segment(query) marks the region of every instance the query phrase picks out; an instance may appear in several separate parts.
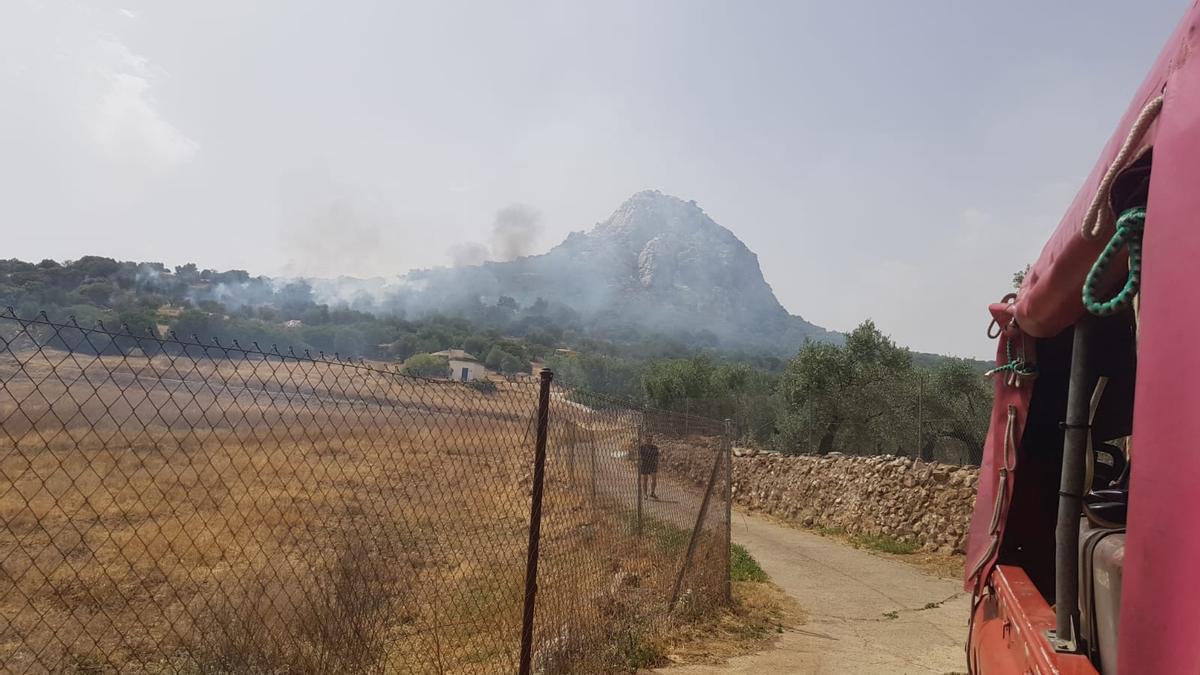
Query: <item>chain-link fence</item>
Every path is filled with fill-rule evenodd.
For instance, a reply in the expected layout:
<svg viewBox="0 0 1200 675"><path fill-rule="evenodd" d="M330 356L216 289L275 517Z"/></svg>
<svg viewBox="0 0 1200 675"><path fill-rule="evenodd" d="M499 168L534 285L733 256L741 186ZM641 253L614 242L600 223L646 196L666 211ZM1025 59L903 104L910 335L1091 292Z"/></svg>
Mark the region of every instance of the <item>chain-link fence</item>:
<svg viewBox="0 0 1200 675"><path fill-rule="evenodd" d="M642 641L674 620L726 600L728 590L729 446L720 423L655 411L536 382L453 382L410 378L379 364L233 342L209 343L16 316L0 313L0 668L5 672L328 673L393 672L614 672L636 662ZM640 474L658 454L693 454L713 467L704 486Z"/></svg>

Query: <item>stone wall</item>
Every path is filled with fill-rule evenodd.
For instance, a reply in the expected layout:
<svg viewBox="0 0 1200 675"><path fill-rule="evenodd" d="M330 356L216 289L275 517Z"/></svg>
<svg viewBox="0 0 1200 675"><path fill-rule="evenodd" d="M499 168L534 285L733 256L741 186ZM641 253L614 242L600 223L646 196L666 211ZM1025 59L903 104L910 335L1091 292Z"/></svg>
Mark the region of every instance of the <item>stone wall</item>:
<svg viewBox="0 0 1200 675"><path fill-rule="evenodd" d="M964 553L967 526L973 509L978 472L976 468L924 462L916 463L911 459L889 456L861 457L835 454L828 456L786 456L767 454L734 457L733 490L735 502L753 511L763 512L808 527L838 529L850 535L884 535L920 546L923 550L944 553ZM712 442L687 443L668 441L663 444L662 471L697 484L704 484L711 470Z"/></svg>

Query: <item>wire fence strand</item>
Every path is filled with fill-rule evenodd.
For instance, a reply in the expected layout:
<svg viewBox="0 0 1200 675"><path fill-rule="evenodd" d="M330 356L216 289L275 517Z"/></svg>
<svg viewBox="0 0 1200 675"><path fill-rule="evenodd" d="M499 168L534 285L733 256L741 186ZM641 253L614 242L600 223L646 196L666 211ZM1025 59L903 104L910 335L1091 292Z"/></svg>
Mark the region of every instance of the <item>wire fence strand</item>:
<svg viewBox="0 0 1200 675"><path fill-rule="evenodd" d="M0 312L0 669L5 672L240 673L508 673L517 671L532 480L537 383L512 381L457 382L409 377L386 365L262 346L196 340L18 316ZM720 422L650 409L557 386L551 393L533 652L536 673L607 672L631 663L640 638L723 600L728 557L725 470L714 485L696 486L658 477L653 499L638 488L648 446L727 463L730 448ZM712 492L690 565L683 560L706 491ZM674 614L667 611L672 584L682 569L683 590Z"/></svg>

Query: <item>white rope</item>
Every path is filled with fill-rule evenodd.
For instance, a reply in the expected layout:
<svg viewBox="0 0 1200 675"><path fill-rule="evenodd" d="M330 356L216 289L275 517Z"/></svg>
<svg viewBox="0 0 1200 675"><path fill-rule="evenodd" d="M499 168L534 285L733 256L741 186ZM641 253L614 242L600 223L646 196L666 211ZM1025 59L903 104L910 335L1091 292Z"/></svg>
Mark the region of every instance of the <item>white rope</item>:
<svg viewBox="0 0 1200 675"><path fill-rule="evenodd" d="M1016 451L1015 430L1017 418L1017 409L1015 405L1009 404L1008 409L1002 464L998 471L997 492L991 520L988 528L989 544L981 556L971 567L971 572L967 578L973 578L980 574L988 562L997 551L1000 541L1000 535L998 531L1002 512L1005 508L1008 485L1008 474L1016 469ZM983 579L977 579L977 584L982 583Z"/></svg>
<svg viewBox="0 0 1200 675"><path fill-rule="evenodd" d="M1016 410L1015 405L1009 405L1002 464L998 472L998 480L996 500L988 530L990 536L997 536L997 529L1000 523L1000 517L1005 503L1008 479L1008 474L1015 469L1015 463L1009 461L1015 458L1015 432Z"/></svg>
<svg viewBox="0 0 1200 675"><path fill-rule="evenodd" d="M1163 96L1159 95L1145 105L1129 131L1123 144L1101 181L1083 220L1081 234L1084 239L1093 239L1113 226L1115 219L1110 200L1110 191L1116 178L1132 159L1132 155L1150 125L1157 117L1163 105Z"/></svg>

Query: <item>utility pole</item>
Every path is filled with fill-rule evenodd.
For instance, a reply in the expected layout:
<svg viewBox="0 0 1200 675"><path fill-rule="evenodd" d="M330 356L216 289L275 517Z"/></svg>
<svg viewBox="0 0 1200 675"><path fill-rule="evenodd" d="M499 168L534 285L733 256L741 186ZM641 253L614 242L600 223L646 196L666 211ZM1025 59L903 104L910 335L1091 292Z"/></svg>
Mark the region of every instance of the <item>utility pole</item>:
<svg viewBox="0 0 1200 675"><path fill-rule="evenodd" d="M919 383L917 405L917 439L916 458L923 459L923 389L924 379L923 374L918 374Z"/></svg>

